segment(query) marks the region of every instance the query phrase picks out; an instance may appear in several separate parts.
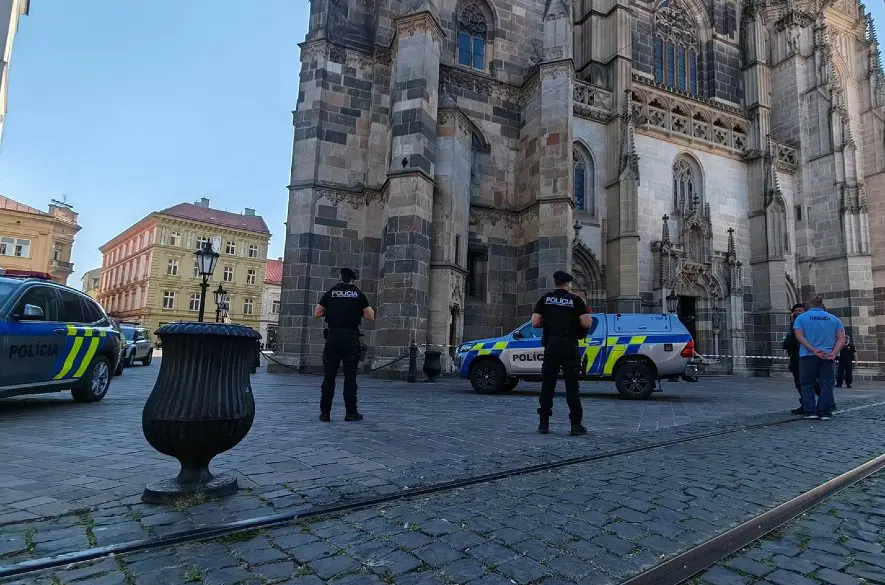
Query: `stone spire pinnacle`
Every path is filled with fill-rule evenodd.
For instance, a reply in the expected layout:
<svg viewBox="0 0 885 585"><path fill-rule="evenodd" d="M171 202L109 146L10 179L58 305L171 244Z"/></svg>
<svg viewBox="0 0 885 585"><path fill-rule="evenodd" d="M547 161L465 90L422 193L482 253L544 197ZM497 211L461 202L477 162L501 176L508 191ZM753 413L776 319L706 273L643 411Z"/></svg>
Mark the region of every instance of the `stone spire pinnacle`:
<svg viewBox="0 0 885 585"><path fill-rule="evenodd" d="M765 191L766 206L778 199L782 198L782 194L777 173L776 163L777 151L777 146L769 133L768 138L768 151L766 155L765 168L766 168Z"/></svg>
<svg viewBox="0 0 885 585"><path fill-rule="evenodd" d="M671 242L670 238L669 223L669 216L666 214L662 216L662 244L670 244Z"/></svg>
<svg viewBox="0 0 885 585"><path fill-rule="evenodd" d="M639 183L639 157L636 152L635 141L635 129L632 108L632 93L628 88L625 92L624 109L622 117L622 130L620 167L619 171L622 175L627 170L631 170Z"/></svg>
<svg viewBox="0 0 885 585"><path fill-rule="evenodd" d="M733 227L729 227L728 231L728 238L727 255L731 258L735 257L736 253L734 238L734 233L735 231Z"/></svg>

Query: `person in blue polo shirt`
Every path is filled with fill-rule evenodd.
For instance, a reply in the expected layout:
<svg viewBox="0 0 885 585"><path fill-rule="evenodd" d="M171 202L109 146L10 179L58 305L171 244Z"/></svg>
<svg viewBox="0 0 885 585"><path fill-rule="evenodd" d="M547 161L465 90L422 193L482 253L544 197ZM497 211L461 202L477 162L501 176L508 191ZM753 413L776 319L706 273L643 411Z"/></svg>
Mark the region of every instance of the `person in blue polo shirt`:
<svg viewBox="0 0 885 585"><path fill-rule="evenodd" d="M825 311L823 307L823 301L819 296L810 301L810 309L796 318L793 327L796 337L800 344L800 374L803 416L807 419L829 420L835 405L833 390L835 379L834 363L845 342L845 332L841 321L835 316ZM817 380L820 386L820 395L815 402L814 384Z"/></svg>

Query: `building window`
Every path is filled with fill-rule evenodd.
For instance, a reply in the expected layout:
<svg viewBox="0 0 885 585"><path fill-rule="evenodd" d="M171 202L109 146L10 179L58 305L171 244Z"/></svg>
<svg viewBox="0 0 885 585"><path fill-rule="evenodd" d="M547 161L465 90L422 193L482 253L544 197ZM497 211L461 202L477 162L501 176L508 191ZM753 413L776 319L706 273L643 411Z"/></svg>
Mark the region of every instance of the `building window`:
<svg viewBox="0 0 885 585"><path fill-rule="evenodd" d="M175 308L175 299L176 295L175 291L165 291L163 295L163 309L171 310Z"/></svg>
<svg viewBox="0 0 885 585"><path fill-rule="evenodd" d="M182 239L180 232L172 232L170 236L170 245L177 247L181 246Z"/></svg>
<svg viewBox="0 0 885 585"><path fill-rule="evenodd" d="M251 258L257 258L258 256L258 246L254 244L250 245L249 244L248 257Z"/></svg>
<svg viewBox="0 0 885 585"><path fill-rule="evenodd" d="M0 255L5 256L9 256L25 258L29 258L31 241L26 239L19 239L8 237L0 238Z"/></svg>
<svg viewBox="0 0 885 585"><path fill-rule="evenodd" d="M204 248L209 242L209 238L204 236L203 236L196 238L195 250L199 250Z"/></svg>
<svg viewBox="0 0 885 585"><path fill-rule="evenodd" d="M253 315L253 298L245 298L243 305L243 311L244 315Z"/></svg>
<svg viewBox="0 0 885 585"><path fill-rule="evenodd" d="M468 251L467 256L467 270L466 289L465 293L469 297L485 300L486 294L486 276L487 256L484 252L474 251Z"/></svg>
<svg viewBox="0 0 885 585"><path fill-rule="evenodd" d="M678 0L663 0L659 5L655 16L654 61L655 80L673 89L695 96L699 95L700 78L699 69L700 57L698 31L699 25Z"/></svg>
<svg viewBox="0 0 885 585"><path fill-rule="evenodd" d="M167 269L167 275L176 276L179 274L179 259L169 259Z"/></svg>
<svg viewBox="0 0 885 585"><path fill-rule="evenodd" d="M234 272L232 267L226 266L225 268L224 266L223 276L223 280L226 282L232 282L233 280L233 274Z"/></svg>
<svg viewBox="0 0 885 585"><path fill-rule="evenodd" d="M198 260L194 262L193 277L199 277L199 272L200 268Z"/></svg>
<svg viewBox="0 0 885 585"><path fill-rule="evenodd" d="M194 312L200 311L199 309L201 298L201 293L191 293L189 301L189 311Z"/></svg>
<svg viewBox="0 0 885 585"><path fill-rule="evenodd" d="M235 255L236 253L236 245L234 241L227 241L226 244L226 254L231 255Z"/></svg>
<svg viewBox="0 0 885 585"><path fill-rule="evenodd" d="M700 202L699 195L700 195L697 183L698 177L692 164L684 158L678 158L675 162L673 168L674 198L674 208L686 215L690 214Z"/></svg>
<svg viewBox="0 0 885 585"><path fill-rule="evenodd" d="M280 312L281 304L279 300L273 300L271 310L272 314L279 314Z"/></svg>
<svg viewBox="0 0 885 585"><path fill-rule="evenodd" d="M479 6L475 4L470 4L462 10L458 22L458 64L485 71L486 49L488 30L486 18Z"/></svg>
<svg viewBox="0 0 885 585"><path fill-rule="evenodd" d="M254 285L256 281L256 270L250 268L247 272L247 284L252 285Z"/></svg>
<svg viewBox="0 0 885 585"><path fill-rule="evenodd" d="M595 216L595 170L592 157L582 148L575 144L573 151L573 193L575 209L579 211L583 211Z"/></svg>

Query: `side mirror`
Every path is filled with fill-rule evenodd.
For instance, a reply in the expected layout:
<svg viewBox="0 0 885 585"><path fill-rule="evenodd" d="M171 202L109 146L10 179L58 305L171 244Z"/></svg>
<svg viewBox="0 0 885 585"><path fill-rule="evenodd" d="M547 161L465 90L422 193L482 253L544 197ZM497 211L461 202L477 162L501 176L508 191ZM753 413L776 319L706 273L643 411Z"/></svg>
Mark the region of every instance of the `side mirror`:
<svg viewBox="0 0 885 585"><path fill-rule="evenodd" d="M512 337L514 339L522 339L523 337L522 333L518 330L513 332Z"/></svg>
<svg viewBox="0 0 885 585"><path fill-rule="evenodd" d="M45 316L44 312L41 307L29 304L25 304L23 310L23 314L12 316L17 320L31 320L35 321L44 320Z"/></svg>

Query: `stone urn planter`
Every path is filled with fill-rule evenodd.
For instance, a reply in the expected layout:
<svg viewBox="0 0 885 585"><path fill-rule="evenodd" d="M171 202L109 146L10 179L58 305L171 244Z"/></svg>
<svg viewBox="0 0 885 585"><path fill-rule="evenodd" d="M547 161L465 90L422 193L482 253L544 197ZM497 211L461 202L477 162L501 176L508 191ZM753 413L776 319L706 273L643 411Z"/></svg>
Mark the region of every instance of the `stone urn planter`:
<svg viewBox="0 0 885 585"><path fill-rule="evenodd" d="M433 382L435 377L439 376L442 370L441 357L441 352L436 350L427 350L425 353L425 358L423 368L424 373L428 376L429 381Z"/></svg>
<svg viewBox="0 0 885 585"><path fill-rule="evenodd" d="M254 364L256 343L260 336L255 330L244 326L228 324L182 322L163 325L155 333L163 338L163 356L157 381L144 407L142 418L143 433L149 444L159 452L177 459L182 466L178 477L150 483L145 490L141 499L148 503L164 503L189 495L198 493L209 496L222 496L237 492L238 486L235 477L211 475L208 466L213 457L236 446L249 432L254 420L255 406L250 381L250 372Z"/></svg>

